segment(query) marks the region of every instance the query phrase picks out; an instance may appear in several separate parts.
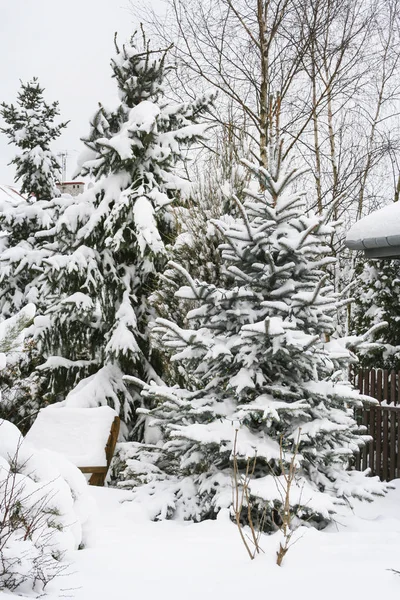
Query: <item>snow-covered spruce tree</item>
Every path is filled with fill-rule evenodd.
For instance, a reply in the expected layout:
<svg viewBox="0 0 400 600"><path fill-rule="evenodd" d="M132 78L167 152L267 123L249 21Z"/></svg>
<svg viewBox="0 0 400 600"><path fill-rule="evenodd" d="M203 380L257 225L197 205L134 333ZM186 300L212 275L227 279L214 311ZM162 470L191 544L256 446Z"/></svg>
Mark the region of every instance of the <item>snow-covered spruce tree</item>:
<svg viewBox="0 0 400 600"><path fill-rule="evenodd" d="M37 199L48 200L60 194L55 184L60 177L60 164L50 148L52 142L58 138L69 122L63 122L57 125L53 122L59 114L58 102L47 104L43 97L44 88L40 86L37 77L26 83L21 82L21 86L16 105L1 103L0 114L6 125L0 129L20 151L10 163L15 165L16 171L15 181L21 181L21 192L29 197L33 196Z"/></svg>
<svg viewBox="0 0 400 600"><path fill-rule="evenodd" d="M178 175L176 168L186 149L203 135L205 126L198 123L210 102L210 97L202 97L191 103L171 104L166 101L162 84L165 71L166 51L152 51L145 40L143 48L139 48L135 36L117 52L111 66L119 89L120 105L111 113L101 107L92 122L92 130L86 141L88 149L80 173L91 173L96 180L93 186L76 198L66 196L54 199L44 211L49 215L48 229L37 232L35 237L42 252L38 256L38 277L34 280L35 294L47 302L36 322L35 338L44 361L37 369L48 379L48 400L63 400L68 393L67 403L86 405L112 404L130 429L134 423L134 398L122 380L123 372L133 372L145 380L155 379L160 382L157 357L151 353L148 326L152 313L148 301L158 271L164 267L166 260L166 245L174 234L174 215L170 204L189 183ZM13 266L13 273L24 267L17 262Z"/></svg>
<svg viewBox="0 0 400 600"><path fill-rule="evenodd" d="M198 520L213 517L222 507L232 507L232 447L236 424L240 423L237 448L240 469L245 469L248 457L257 457L256 469L250 482L251 502L259 516L266 510L265 529L274 529L273 509L281 503L280 441L283 445L283 466L287 468L292 456L293 444L299 439L297 478L290 495L291 508L299 518L310 520L322 526L328 522L336 503L346 502L353 496L369 499L383 490L381 483L349 468L354 454L364 442L353 417L353 408L362 405L362 399L347 380L348 366L355 356L337 341L326 342L326 335L334 331L334 315L338 302L324 270L332 261L328 244L333 225L327 224L327 217L307 213L305 196L292 190L301 172L282 160L282 146L278 143L268 148L269 170L247 162L248 169L258 178L260 187L246 190L246 200L237 206L242 216L233 223L216 222L225 239L221 253L234 284L227 290L196 281L186 272L187 285L179 290L179 296L191 301L193 307L187 316L191 329L184 329L171 321L158 318L156 330L173 359L191 376L191 388L166 387L129 378L141 389L145 400L156 405L154 409L145 411L158 434L146 444L122 444L115 467L121 486L135 488L135 498L148 500L155 518L168 518L174 514Z"/></svg>
<svg viewBox="0 0 400 600"><path fill-rule="evenodd" d="M36 238L36 234L53 224L57 217L57 211L52 215L52 200L32 201L21 196L18 203L5 202L0 213L0 225L2 232L0 240L0 322L10 318L28 302L34 302L40 315L47 309L47 297L43 294L39 294L38 279L43 272L42 264L54 251L52 244L47 245L47 239ZM35 367L44 361L40 354L38 345L31 332L26 338L23 345L9 354L7 366L0 371L0 389L2 396L0 416L11 421L24 433L29 429L39 409L46 401L47 383Z"/></svg>
<svg viewBox="0 0 400 600"><path fill-rule="evenodd" d="M380 330L375 339L376 344L370 345L359 356L362 365L371 368L400 369L400 261L395 259L387 260L361 260L356 270L357 284L354 290L355 301L351 311L351 328L353 333L359 336L372 327L384 321L390 324L390 326Z"/></svg>
<svg viewBox="0 0 400 600"><path fill-rule="evenodd" d="M197 160L195 167L195 184L188 200L176 208L177 224L179 232L170 252L170 260L190 270L191 276L195 279L223 286L230 285L223 270L223 263L219 248L223 237L211 220L218 217L230 222L238 212L233 196L243 200L243 191L249 179L249 173L239 161L238 156L248 156L250 152L244 136L238 140L230 134L231 128L227 127L217 139L216 153L211 153L207 160ZM174 293L185 283L185 276L179 271L168 267L160 276L155 292L150 299L158 317L168 318L181 326L187 326L186 315L191 303ZM160 356L165 358L163 366L163 377L165 382L184 384L185 372L176 367L163 352L161 343ZM158 340L154 336L153 345L159 349Z"/></svg>

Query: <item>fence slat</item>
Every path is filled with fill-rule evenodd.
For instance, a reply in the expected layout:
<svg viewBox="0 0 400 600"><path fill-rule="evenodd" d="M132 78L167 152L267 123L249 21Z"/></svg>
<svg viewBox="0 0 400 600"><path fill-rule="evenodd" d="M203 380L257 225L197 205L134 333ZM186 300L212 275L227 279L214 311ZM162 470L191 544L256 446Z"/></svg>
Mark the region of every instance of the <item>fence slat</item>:
<svg viewBox="0 0 400 600"><path fill-rule="evenodd" d="M359 470L365 470L368 465L368 446L366 445L360 449L360 465ZM363 372L363 392L365 395L369 395L370 384L370 371L366 369ZM361 415L360 421L363 426L367 428L368 422L368 417L367 410L361 409Z"/></svg>
<svg viewBox="0 0 400 600"><path fill-rule="evenodd" d="M360 393L363 393L363 370L361 369L359 369L358 373L358 377L357 381L358 385L358 390L359 388Z"/></svg>
<svg viewBox="0 0 400 600"><path fill-rule="evenodd" d="M400 477L400 450L399 446L400 442L400 415L397 415L397 477Z"/></svg>
<svg viewBox="0 0 400 600"><path fill-rule="evenodd" d="M390 403L391 403L395 404L396 400L396 372L392 369L390 376Z"/></svg>
<svg viewBox="0 0 400 600"><path fill-rule="evenodd" d="M386 370L384 370L383 373L383 382L384 380L383 387L383 396L382 400L386 401L387 403L389 400L389 372Z"/></svg>
<svg viewBox="0 0 400 600"><path fill-rule="evenodd" d="M375 474L380 477L382 476L381 467L381 439L382 417L382 411L377 407L376 414L376 428L375 432L376 438ZM377 399L380 405L382 401L382 371L378 369L377 378Z"/></svg>
<svg viewBox="0 0 400 600"><path fill-rule="evenodd" d="M375 431L375 417L376 413L375 408L371 405L369 409L369 429L368 433L373 437L369 445L369 462L368 466L373 470L374 460L374 450L376 434ZM376 384L375 377L376 379L376 374L375 370L371 370L371 396L376 397Z"/></svg>
<svg viewBox="0 0 400 600"><path fill-rule="evenodd" d="M364 380L363 391L363 392L365 395L369 395L369 385L370 371L366 369L364 371L363 382Z"/></svg>
<svg viewBox="0 0 400 600"><path fill-rule="evenodd" d="M389 446L388 427L388 423L389 411L384 409L383 414L383 428L382 447L383 445L382 452L382 479L386 481L388 480L388 452Z"/></svg>
<svg viewBox="0 0 400 600"><path fill-rule="evenodd" d="M400 404L400 384L399 386L400 378L400 370L397 374L397 404Z"/></svg>
<svg viewBox="0 0 400 600"><path fill-rule="evenodd" d="M390 426L390 446L389 469L389 480L395 479L396 455L396 431L397 433L396 424L396 410L389 410Z"/></svg>
<svg viewBox="0 0 400 600"><path fill-rule="evenodd" d="M361 470L364 470L368 468L368 454L369 448L367 444L361 449L362 455ZM365 409L361 412L363 412L362 419L362 423L366 430L366 433L368 433L368 427L369 417L368 410Z"/></svg>

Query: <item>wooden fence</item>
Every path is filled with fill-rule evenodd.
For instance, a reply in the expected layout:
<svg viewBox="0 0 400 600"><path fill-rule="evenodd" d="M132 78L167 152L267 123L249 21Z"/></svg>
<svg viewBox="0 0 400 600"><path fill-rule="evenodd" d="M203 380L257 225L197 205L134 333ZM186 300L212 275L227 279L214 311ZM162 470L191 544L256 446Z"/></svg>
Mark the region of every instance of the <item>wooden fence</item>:
<svg viewBox="0 0 400 600"><path fill-rule="evenodd" d="M367 406L361 410L357 411L357 420L367 428L367 433L372 437L372 441L358 454L356 466L359 469L371 468L372 474L377 475L383 480L389 481L400 476L400 372L376 369L366 370L360 369L355 375L355 384L361 393L374 397L378 400L379 405Z"/></svg>

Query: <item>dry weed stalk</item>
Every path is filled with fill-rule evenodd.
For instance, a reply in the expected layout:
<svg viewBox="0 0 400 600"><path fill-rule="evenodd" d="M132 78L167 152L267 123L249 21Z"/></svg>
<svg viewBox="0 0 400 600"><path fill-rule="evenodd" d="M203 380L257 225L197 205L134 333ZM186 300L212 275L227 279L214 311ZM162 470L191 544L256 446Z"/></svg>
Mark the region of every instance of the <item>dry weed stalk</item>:
<svg viewBox="0 0 400 600"><path fill-rule="evenodd" d="M262 551L259 544L265 513L263 515L259 527L255 527L252 515L252 505L250 497L250 491L249 484L255 470L257 457L256 454L253 459L247 459L245 475L240 474L238 465L237 448L238 428L235 432L233 450L233 476L232 481L233 509L236 523L241 538L251 560ZM250 531L250 536L244 533L241 518L244 507L247 507L247 520Z"/></svg>
<svg viewBox="0 0 400 600"><path fill-rule="evenodd" d="M279 550L277 552L277 565L281 566L284 558L289 549L294 544L290 544L294 531L291 526L294 515L291 509L290 500L290 495L292 486L295 480L297 467L296 460L299 448L301 429L299 429L298 436L288 470L284 463L283 442L283 435L280 439L280 455L279 462L280 470L282 474L284 482L279 479L279 477L275 477L275 481L282 499L282 508L278 511L281 521L280 530L283 535L283 544L280 542Z"/></svg>

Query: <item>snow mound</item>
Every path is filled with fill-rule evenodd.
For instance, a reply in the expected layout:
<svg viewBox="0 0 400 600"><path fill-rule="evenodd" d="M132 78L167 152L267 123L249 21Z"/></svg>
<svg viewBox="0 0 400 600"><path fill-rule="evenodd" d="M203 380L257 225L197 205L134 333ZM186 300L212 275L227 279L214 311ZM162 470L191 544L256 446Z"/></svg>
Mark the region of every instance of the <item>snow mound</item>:
<svg viewBox="0 0 400 600"><path fill-rule="evenodd" d="M88 492L88 486L82 473L64 457L49 450L37 449L24 439L17 428L8 421L0 420L0 589L8 589L21 593L42 592L46 584L56 576L62 573L67 566L63 561L65 553L83 547L87 542L91 533L90 516L93 512L93 501Z"/></svg>

